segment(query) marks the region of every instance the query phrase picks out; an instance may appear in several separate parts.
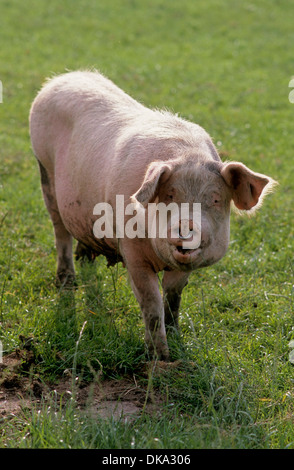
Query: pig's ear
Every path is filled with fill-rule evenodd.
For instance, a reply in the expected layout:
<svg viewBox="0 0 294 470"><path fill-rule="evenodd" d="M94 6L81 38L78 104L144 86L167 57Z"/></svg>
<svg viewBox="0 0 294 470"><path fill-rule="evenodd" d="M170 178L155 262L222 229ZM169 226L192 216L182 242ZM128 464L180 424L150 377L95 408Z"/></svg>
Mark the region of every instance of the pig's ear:
<svg viewBox="0 0 294 470"><path fill-rule="evenodd" d="M247 168L244 164L237 162L230 162L225 164L221 170L221 175L232 190L232 198L235 205L239 210L254 210L261 206L264 196L269 192L273 190L273 188L277 183L268 176L254 172Z"/></svg>
<svg viewBox="0 0 294 470"><path fill-rule="evenodd" d="M151 163L148 167L145 175L144 180L141 186L136 193L132 195L131 200L135 203L139 202L141 204L145 207L156 195L159 183L165 182L169 177L171 173L171 167L168 163L155 161Z"/></svg>

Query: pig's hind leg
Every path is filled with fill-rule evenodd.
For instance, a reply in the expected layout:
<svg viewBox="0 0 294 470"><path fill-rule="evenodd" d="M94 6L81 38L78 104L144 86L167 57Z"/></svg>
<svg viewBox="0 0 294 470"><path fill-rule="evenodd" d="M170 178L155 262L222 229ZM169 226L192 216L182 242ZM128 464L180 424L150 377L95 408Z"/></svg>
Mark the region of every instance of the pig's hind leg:
<svg viewBox="0 0 294 470"><path fill-rule="evenodd" d="M59 287L73 287L75 284L74 280L75 278L75 273L73 261L72 244L72 235L66 230L59 212L55 194L54 179L44 167L38 159L40 173L42 190L45 203L53 224L54 229L57 254L57 268L56 285Z"/></svg>

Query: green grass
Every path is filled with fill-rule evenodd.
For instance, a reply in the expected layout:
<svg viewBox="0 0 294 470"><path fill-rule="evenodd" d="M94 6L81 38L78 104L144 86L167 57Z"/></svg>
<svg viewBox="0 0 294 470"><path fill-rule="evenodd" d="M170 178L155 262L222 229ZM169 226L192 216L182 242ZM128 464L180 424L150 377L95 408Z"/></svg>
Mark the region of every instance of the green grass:
<svg viewBox="0 0 294 470"><path fill-rule="evenodd" d="M134 97L149 106L169 108L207 128L225 159L242 161L255 171L267 173L281 183L275 193L268 197L259 213L253 218L232 216L230 248L225 258L216 265L193 274L183 296L180 319L181 333L179 340L170 338L173 359L181 359L181 367L149 376L149 384L165 396L160 415L153 417L144 413L133 423L96 419L77 409L73 401L63 406L53 397L38 410L24 410L20 415L1 417L0 447L165 448L294 448L294 433L291 419L294 409L293 366L289 361L288 343L294 337L293 326L293 191L294 187L293 158L294 145L293 122L294 105L288 102L289 82L294 73L293 54L293 10L289 1L259 0L255 2L213 1L115 0L56 2L11 0L1 2L0 37L0 79L3 85L3 102L0 107L0 335L5 355L20 347L19 335L33 336L39 360L30 372L44 381L58 381L65 370L73 368L86 380L92 380L94 372L102 369L105 376L114 377L133 374L147 387L147 380L141 372L145 362L142 320L123 267L108 269L101 257L94 266L77 266L78 288L75 293L55 290L54 283L56 260L52 227L41 196L38 170L31 151L28 130L28 115L31 102L46 77L70 69L96 67ZM77 348L76 344L84 324L84 329Z"/></svg>

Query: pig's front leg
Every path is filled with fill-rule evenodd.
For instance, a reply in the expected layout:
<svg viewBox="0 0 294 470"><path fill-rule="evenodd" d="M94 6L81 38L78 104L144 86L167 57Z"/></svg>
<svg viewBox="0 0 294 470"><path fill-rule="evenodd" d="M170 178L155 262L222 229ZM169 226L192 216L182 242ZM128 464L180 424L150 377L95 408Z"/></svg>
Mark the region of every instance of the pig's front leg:
<svg viewBox="0 0 294 470"><path fill-rule="evenodd" d="M133 291L140 305L145 325L145 340L147 344L148 350L151 356L155 355L158 359L169 360L169 353L166 336L164 317L164 307L158 284L158 279L157 275L150 267L145 265L139 267L136 263L136 266L127 265Z"/></svg>
<svg viewBox="0 0 294 470"><path fill-rule="evenodd" d="M172 327L176 329L179 327L178 322L179 310L181 298L181 294L183 289L188 282L189 272L164 271L163 280L162 282L164 301L165 323L166 327Z"/></svg>

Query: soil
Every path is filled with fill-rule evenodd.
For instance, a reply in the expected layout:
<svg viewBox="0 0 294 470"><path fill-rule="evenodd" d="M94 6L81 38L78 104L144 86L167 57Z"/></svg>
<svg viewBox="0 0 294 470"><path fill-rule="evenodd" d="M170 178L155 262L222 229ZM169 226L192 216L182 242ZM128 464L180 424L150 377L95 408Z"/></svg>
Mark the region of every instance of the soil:
<svg viewBox="0 0 294 470"><path fill-rule="evenodd" d="M24 409L38 408L51 401L53 394L62 399L62 403L73 397L78 408L85 411L95 417L108 418L112 417L116 419L122 418L129 421L137 417L143 412L150 414L159 413L163 402L160 392L153 389L148 392L148 371L151 367L150 363L146 365L146 371L141 371L140 380L133 375L126 376L116 379L98 377L93 383L74 381L69 371L65 371L62 378L57 383L44 383L33 371L38 359L35 356L34 351L29 342L24 342L23 347L4 357L0 367L0 419L18 414ZM156 365L157 370L165 369L168 365L159 361ZM171 367L175 367L176 363L172 363Z"/></svg>

